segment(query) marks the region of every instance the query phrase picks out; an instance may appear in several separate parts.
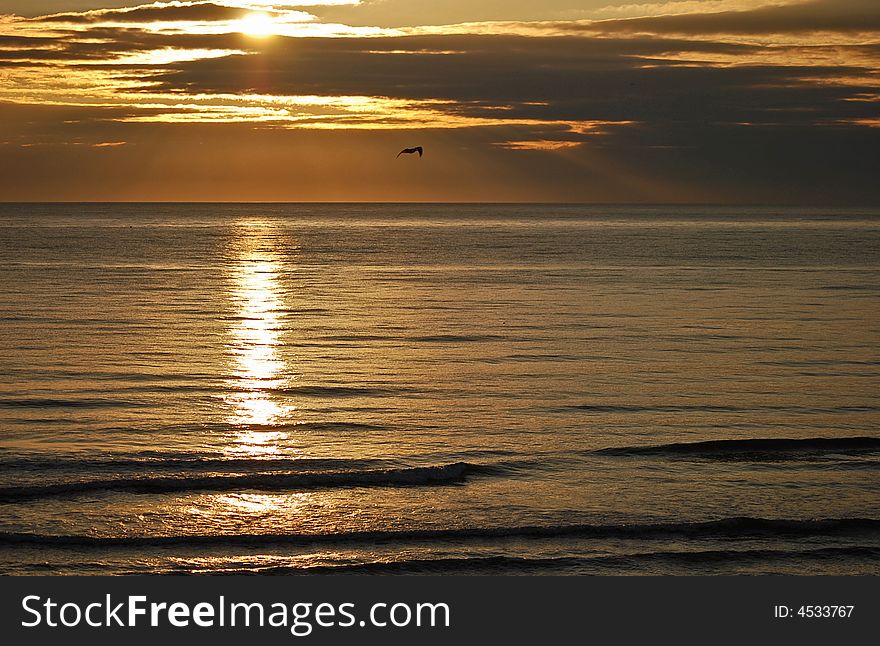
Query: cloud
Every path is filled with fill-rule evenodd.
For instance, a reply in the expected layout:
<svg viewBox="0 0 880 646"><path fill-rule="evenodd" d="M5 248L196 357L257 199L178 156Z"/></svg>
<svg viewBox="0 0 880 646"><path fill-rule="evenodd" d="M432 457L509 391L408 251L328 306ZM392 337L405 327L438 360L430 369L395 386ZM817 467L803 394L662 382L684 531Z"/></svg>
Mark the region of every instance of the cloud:
<svg viewBox="0 0 880 646"><path fill-rule="evenodd" d="M607 5L591 12L591 18L610 17L637 17L691 14L702 14L718 12L745 11L763 7L802 3L806 0L672 0L669 1Z"/></svg>
<svg viewBox="0 0 880 646"><path fill-rule="evenodd" d="M880 31L880 4L875 0L810 0L806 2L776 6L767 6L738 11L722 11L707 13L686 13L678 15L665 15L604 21L571 26L576 29L606 32L637 32L641 33L706 35L713 34L770 34L836 32L848 32L863 33Z"/></svg>
<svg viewBox="0 0 880 646"><path fill-rule="evenodd" d="M378 96L412 101L439 100L449 102L446 111L473 116L492 116L506 119L633 121L652 123L694 121L725 123L775 123L779 121L814 123L844 115L848 118L866 118L875 107L847 101L857 94L875 92L878 84L869 80L871 70L860 66L758 64L730 66L690 63L685 59L708 54L753 55L753 46L636 38L618 39L531 38L503 36L427 36L383 39L315 39L287 41L251 55L173 64L154 76L152 89L168 93L289 95L293 94ZM667 58L667 53L686 51L685 57ZM827 78L847 79L846 83L827 83ZM454 52L438 56L425 51ZM516 74L498 72L516 69Z"/></svg>
<svg viewBox="0 0 880 646"><path fill-rule="evenodd" d="M130 8L102 9L79 12L58 13L36 18L34 21L54 23L83 23L87 24L167 22L180 21L218 21L239 19L250 11L241 7L217 4L210 2L158 2Z"/></svg>
<svg viewBox="0 0 880 646"><path fill-rule="evenodd" d="M6 19L0 26L0 161L34 173L55 173L54 195L86 196L66 174L64 163L117 177L113 195L134 199L167 180L169 198L201 199L210 193L209 176L230 182L214 199L283 199L265 177L280 181L293 152L333 170L323 179L304 161L294 165L313 185L295 185L301 199L330 197L333 172L359 177L346 199L436 199L442 189L453 199L501 198L506 190L522 199L795 200L795 194L818 200L880 200L872 167L880 132L880 44L858 31L874 29L870 5L860 0L837 3L815 0L800 5L762 6L748 10L598 21L564 21L420 27L405 35L374 32L367 38L343 25L309 24L321 37L247 37L234 23L246 9L217 2L163 3L130 9L67 13L72 18ZM436 184L417 182L401 189L384 170L363 168L380 151L412 145L412 139L439 151L443 166L432 167ZM0 196L20 196L28 185L18 170L0 182ZM495 178L482 191L463 170L477 163ZM137 191L124 182L123 171L150 177ZM208 32L184 28L195 21L212 22ZM225 163L248 179L237 183Z"/></svg>
<svg viewBox="0 0 880 646"><path fill-rule="evenodd" d="M580 146L582 142L562 140L553 140L535 139L537 140L517 141L506 141L497 143L496 145L512 150L535 151L552 151Z"/></svg>
<svg viewBox="0 0 880 646"><path fill-rule="evenodd" d="M808 203L813 204L878 203L874 161L880 140L880 129L826 129L810 127L765 128L681 124L664 144L647 126L633 126L601 138L603 145L584 144L555 151L513 150L497 144L553 137L552 132L501 126L482 129L422 130L416 140L427 151L419 166L394 164L395 152L414 143L413 133L390 130L374 131L256 130L248 123L127 123L103 120L119 110L60 106L39 110L0 104L0 141L9 141L10 136L45 134L43 145L21 148L22 139L0 146L0 195L3 199L126 200L473 200L737 202ZM126 140L130 145L100 148L60 143L78 141L91 143ZM24 117L29 123L26 134L12 125Z"/></svg>

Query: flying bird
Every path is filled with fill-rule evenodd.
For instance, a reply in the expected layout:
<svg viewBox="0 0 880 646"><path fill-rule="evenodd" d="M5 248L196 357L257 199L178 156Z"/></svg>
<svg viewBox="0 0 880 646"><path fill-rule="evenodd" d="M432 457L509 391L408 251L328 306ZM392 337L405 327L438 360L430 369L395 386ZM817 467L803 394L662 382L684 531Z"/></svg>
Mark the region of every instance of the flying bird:
<svg viewBox="0 0 880 646"><path fill-rule="evenodd" d="M398 158L402 154L412 154L418 152L420 159L423 154L423 148L420 146L410 148L406 148L400 151L397 156Z"/></svg>

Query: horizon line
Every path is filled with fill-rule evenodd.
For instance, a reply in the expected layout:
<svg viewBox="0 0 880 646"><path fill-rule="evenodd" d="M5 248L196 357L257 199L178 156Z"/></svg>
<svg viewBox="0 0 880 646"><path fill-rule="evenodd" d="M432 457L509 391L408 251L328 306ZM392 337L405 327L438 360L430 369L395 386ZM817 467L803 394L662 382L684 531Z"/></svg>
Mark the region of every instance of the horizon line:
<svg viewBox="0 0 880 646"><path fill-rule="evenodd" d="M672 206L685 207L726 207L733 208L752 207L785 208L861 208L880 209L880 203L860 203L856 202L840 203L760 202L607 202L559 201L518 201L480 200L444 201L418 200L116 200L0 200L0 205L64 205L119 204L123 205L146 204L196 205L205 204L302 205L424 205L428 206L483 205L488 206L499 205L592 206L617 206L640 207Z"/></svg>

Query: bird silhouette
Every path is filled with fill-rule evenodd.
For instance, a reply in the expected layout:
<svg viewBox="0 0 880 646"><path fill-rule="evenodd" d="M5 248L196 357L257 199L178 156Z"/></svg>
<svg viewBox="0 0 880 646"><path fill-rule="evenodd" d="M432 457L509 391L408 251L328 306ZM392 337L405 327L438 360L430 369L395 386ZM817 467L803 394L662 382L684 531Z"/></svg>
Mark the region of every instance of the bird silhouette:
<svg viewBox="0 0 880 646"><path fill-rule="evenodd" d="M410 148L406 148L400 151L397 156L398 158L402 154L412 154L418 152L420 159L423 154L423 148L420 146Z"/></svg>

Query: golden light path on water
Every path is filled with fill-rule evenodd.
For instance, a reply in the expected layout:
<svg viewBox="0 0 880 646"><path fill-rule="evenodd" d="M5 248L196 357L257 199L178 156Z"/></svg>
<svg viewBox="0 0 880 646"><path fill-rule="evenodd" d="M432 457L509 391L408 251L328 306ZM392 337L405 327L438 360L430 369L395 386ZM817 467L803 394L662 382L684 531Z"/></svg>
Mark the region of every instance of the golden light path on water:
<svg viewBox="0 0 880 646"><path fill-rule="evenodd" d="M296 407L283 403L277 391L285 386L291 377L290 369L280 353L284 303L280 276L283 268L282 255L277 247L276 232L271 223L249 219L238 227L239 235L235 242L237 254L230 297L235 306L235 316L233 320L231 350L234 365L225 402L231 407L226 420L237 429L228 448L228 452L242 456L262 457L277 454L288 433L277 428L287 420Z"/></svg>

